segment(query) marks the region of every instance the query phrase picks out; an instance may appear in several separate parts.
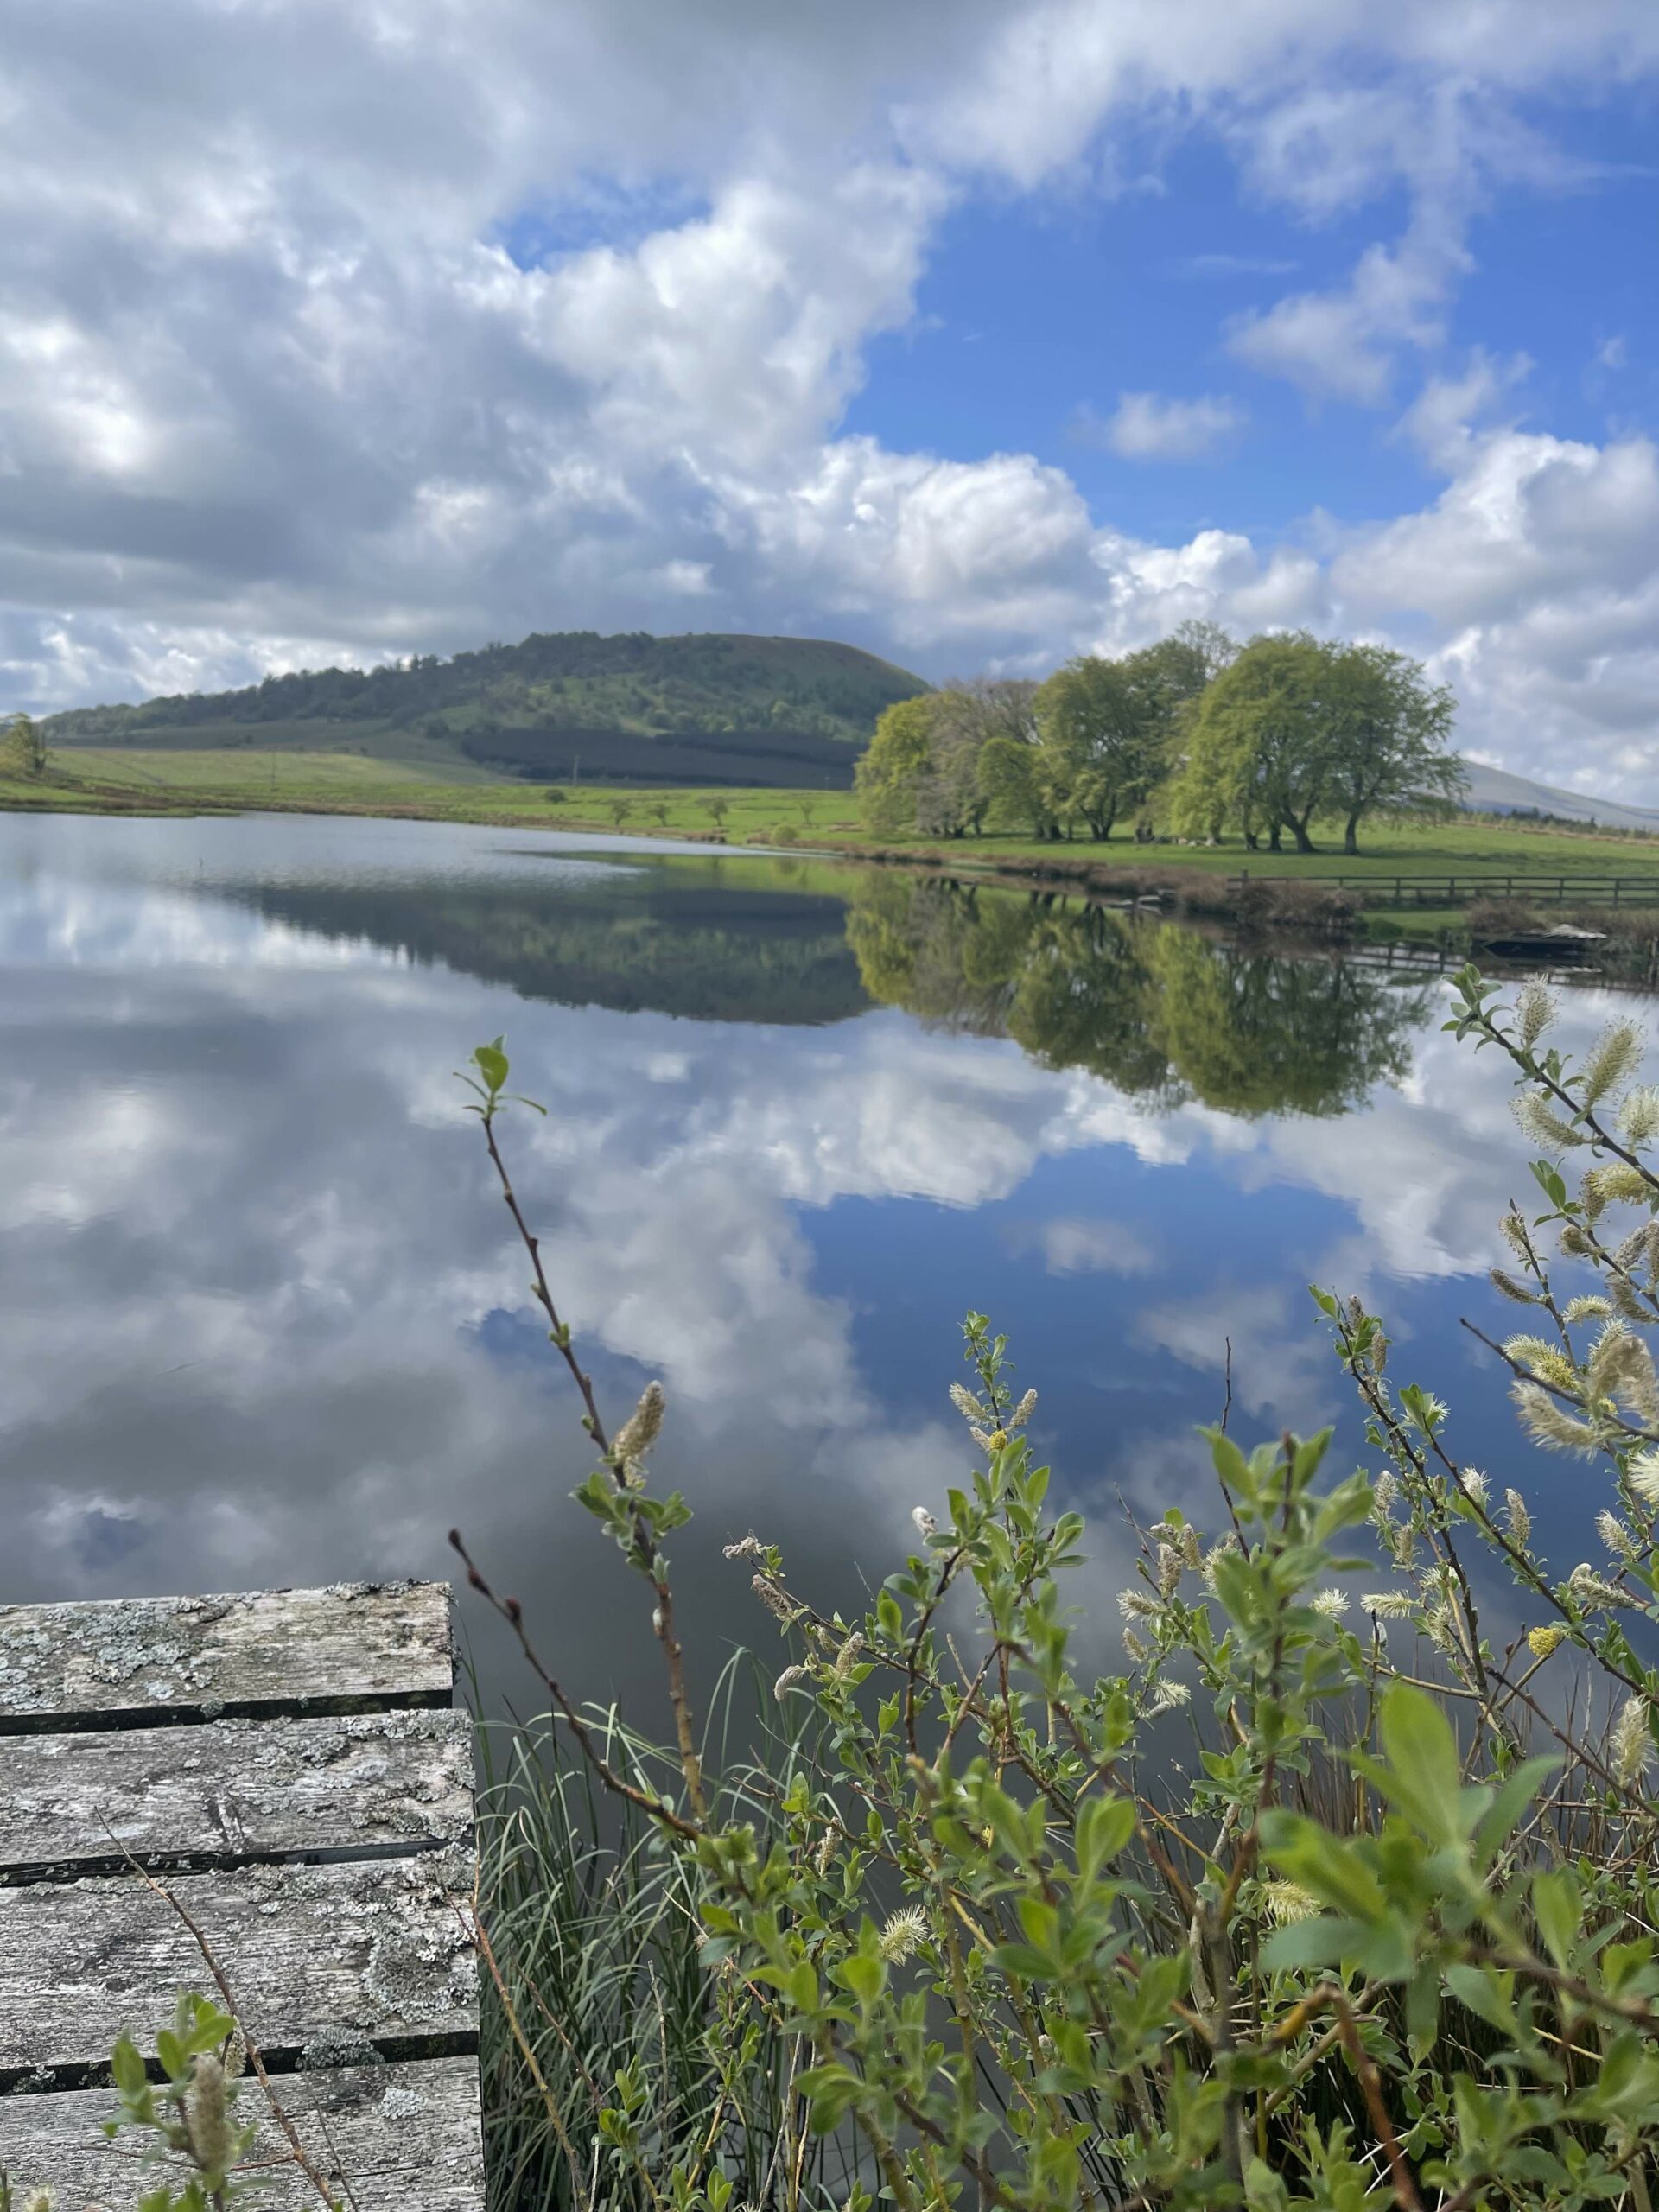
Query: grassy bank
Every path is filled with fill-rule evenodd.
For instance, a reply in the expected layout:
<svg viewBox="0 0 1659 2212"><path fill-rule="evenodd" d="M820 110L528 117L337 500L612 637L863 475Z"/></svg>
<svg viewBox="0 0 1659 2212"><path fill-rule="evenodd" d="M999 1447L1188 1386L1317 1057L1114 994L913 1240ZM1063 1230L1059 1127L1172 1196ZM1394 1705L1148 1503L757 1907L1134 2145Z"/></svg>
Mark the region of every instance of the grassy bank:
<svg viewBox="0 0 1659 2212"><path fill-rule="evenodd" d="M1344 855L1334 824L1318 836L1313 854L1248 852L1236 841L1211 848L1115 840L1048 842L1015 836L870 840L849 791L541 785L482 773L440 781L425 762L288 748L124 747L59 752L44 779L0 779L0 807L61 811L180 813L256 809L343 813L815 849L1016 881L1042 880L1112 895L1157 883L1185 883L1192 903L1224 910L1236 903L1217 880L1213 898L1198 888L1204 880L1240 876L1318 883L1359 878L1359 903L1384 931L1432 938L1461 927L1458 908L1395 909L1384 879L1420 873L1484 876L1617 874L1659 878L1659 840L1546 827L1493 817L1434 823L1380 820L1366 830L1362 855Z"/></svg>

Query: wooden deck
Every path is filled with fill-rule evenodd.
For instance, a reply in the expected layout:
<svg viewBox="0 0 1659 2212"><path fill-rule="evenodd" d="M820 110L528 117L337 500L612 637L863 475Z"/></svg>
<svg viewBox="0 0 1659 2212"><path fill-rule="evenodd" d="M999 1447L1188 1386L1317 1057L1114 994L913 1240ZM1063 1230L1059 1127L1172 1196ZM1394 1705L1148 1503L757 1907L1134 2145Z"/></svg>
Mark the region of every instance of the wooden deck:
<svg viewBox="0 0 1659 2212"><path fill-rule="evenodd" d="M149 2050L182 1986L219 1996L190 1929L137 1868L148 1869L211 1943L284 2108L317 2168L359 2212L479 2212L484 2202L477 2057L477 1972L472 1935L473 1771L467 1717L450 1708L454 1672L447 1586L406 1584L181 1599L0 1608L0 2165L17 2190L54 2184L61 2212L93 2205L126 2212L141 2192L134 2138L105 2140L106 2057L123 2028ZM273 2207L317 2207L316 2190L294 2164L263 2174ZM242 2116L265 2119L264 2097L252 2082L243 2093ZM284 2156L281 2134L263 2126L257 2158Z"/></svg>

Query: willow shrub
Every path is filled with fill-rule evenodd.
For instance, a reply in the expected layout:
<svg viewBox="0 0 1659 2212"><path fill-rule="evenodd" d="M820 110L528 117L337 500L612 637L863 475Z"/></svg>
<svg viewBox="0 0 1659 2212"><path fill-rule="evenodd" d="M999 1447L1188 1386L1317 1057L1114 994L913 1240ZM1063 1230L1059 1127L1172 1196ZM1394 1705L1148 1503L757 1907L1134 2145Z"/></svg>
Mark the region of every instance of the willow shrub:
<svg viewBox="0 0 1659 2212"><path fill-rule="evenodd" d="M866 1611L825 1616L798 1596L779 1550L753 1538L736 1547L785 1648L775 1691L788 1723L737 1820L702 1764L674 1624L666 1541L690 1510L648 1472L664 1403L655 1384L613 1439L606 1430L496 1145L509 1068L499 1042L474 1056L474 1109L531 1257L551 1338L580 1389L599 1464L578 1495L638 1573L669 1670L677 1745L662 1760L617 1765L556 1680L543 1672L556 1711L601 1782L650 1827L700 1918L709 2126L665 2127L656 2085L637 2069L563 2120L571 2200L724 2212L730 2203L1045 2207L1550 2207L1649 2202L1659 2135L1654 1667L1645 1626L1659 1620L1659 1389L1647 1338L1659 1319L1658 1091L1637 1084L1637 1036L1620 1025L1579 1065L1549 1046L1550 999L1529 984L1510 1008L1469 969L1448 1027L1513 1062L1541 1204L1503 1222L1514 1262L1494 1279L1529 1325L1500 1347L1531 1434L1603 1470L1602 1560L1561 1574L1537 1555L1524 1499L1457 1459L1441 1402L1389 1376L1383 1325L1358 1303L1314 1294L1366 1411L1369 1466L1332 1477L1325 1434L1243 1445L1211 1429L1218 1509L1209 1530L1173 1509L1144 1532L1135 1578L1122 1597L1125 1671L1096 1679L1076 1669L1067 1595L1084 1556L1081 1518L1052 1508L1002 1339L979 1314L965 1325L971 1380L953 1389L977 1462ZM754 2052L788 2053L787 2081L734 2198L730 2120ZM1481 1617L1497 1569L1517 1586L1525 1630L1501 1649ZM815 2178L814 2140L857 2144L835 2189ZM1164 1715L1185 1707L1199 1750L1173 1766ZM521 1611L468 1560L474 1580L531 1646Z"/></svg>

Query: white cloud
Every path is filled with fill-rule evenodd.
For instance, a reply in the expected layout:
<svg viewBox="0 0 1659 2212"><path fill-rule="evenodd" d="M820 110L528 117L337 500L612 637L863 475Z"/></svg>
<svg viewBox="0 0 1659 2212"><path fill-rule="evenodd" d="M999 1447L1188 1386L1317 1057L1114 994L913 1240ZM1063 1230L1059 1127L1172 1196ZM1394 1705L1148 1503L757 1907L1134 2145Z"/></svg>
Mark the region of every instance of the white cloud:
<svg viewBox="0 0 1659 2212"><path fill-rule="evenodd" d="M1398 431L1443 474L1452 475L1466 465L1474 446L1477 423L1494 411L1525 380L1532 364L1523 354L1499 363L1478 348L1461 377L1430 377L1401 420Z"/></svg>
<svg viewBox="0 0 1659 2212"><path fill-rule="evenodd" d="M1468 264L1460 248L1446 236L1414 233L1395 248L1374 245L1362 256L1347 286L1338 291L1311 291L1288 296L1264 313L1249 313L1234 322L1229 336L1230 350L1243 364L1265 372L1287 377L1313 397L1330 397L1375 406L1386 403L1393 388L1395 353L1403 345L1427 349L1443 335L1442 312L1453 279Z"/></svg>
<svg viewBox="0 0 1659 2212"><path fill-rule="evenodd" d="M1084 411L1077 417L1077 434L1103 445L1122 458L1136 461L1189 461L1204 457L1242 429L1248 417L1243 404L1226 397L1205 396L1188 400L1147 391L1125 391L1112 414L1103 421Z"/></svg>
<svg viewBox="0 0 1659 2212"><path fill-rule="evenodd" d="M1519 120L1529 98L1634 80L1659 65L1659 16L1638 0L1590 0L1570 16L1410 0L1381 13L1353 1L969 0L787 11L743 0L689 14L652 1L417 0L390 15L378 0L156 0L143 23L111 0L73 10L13 11L0 35L10 101L0 155L0 670L7 696L49 704L246 680L264 670L467 645L540 626L719 626L840 632L943 671L975 662L1036 667L1084 644L1134 643L1186 613L1253 624L1364 620L1434 653L1463 689L1467 741L1534 767L1541 745L1581 747L1572 770L1641 783L1654 580L1639 440L1591 448L1480 429L1461 401L1424 400L1414 428L1452 481L1426 512L1300 545L1208 528L1174 545L1142 543L1092 516L1066 474L1029 454L896 451L842 427L874 335L906 327L943 215L976 189L1114 192L1182 131L1209 131L1233 154L1249 188L1312 224L1398 192L1414 210L1402 237L1364 252L1345 286L1293 293L1234 327L1234 353L1313 392L1376 404L1439 340L1483 194L1571 181L1550 146ZM1117 450L1170 458L1222 435L1236 401L1137 395L1111 419ZM1427 550L1448 562L1449 590L1428 607L1408 563Z"/></svg>
<svg viewBox="0 0 1659 2212"><path fill-rule="evenodd" d="M1057 1275L1098 1273L1137 1276L1153 1272L1157 1263L1154 1249L1136 1230L1121 1222L1100 1218L1062 1217L1035 1224L1008 1239L1015 1252L1034 1248L1041 1253L1047 1273Z"/></svg>

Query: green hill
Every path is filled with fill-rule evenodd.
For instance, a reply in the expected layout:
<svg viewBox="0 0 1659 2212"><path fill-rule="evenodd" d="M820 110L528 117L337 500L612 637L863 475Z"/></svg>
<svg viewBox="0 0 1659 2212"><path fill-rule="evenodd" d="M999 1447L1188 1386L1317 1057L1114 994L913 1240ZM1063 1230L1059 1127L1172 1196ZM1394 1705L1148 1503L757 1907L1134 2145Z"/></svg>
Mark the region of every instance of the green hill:
<svg viewBox="0 0 1659 2212"><path fill-rule="evenodd" d="M830 641L696 633L669 638L575 632L533 635L517 645L493 645L446 659L429 655L367 670L301 671L235 691L162 696L142 703L74 709L45 721L49 746L238 747L359 753L461 773L649 784L849 785L853 761L884 707L929 688L919 677L855 648Z"/></svg>

